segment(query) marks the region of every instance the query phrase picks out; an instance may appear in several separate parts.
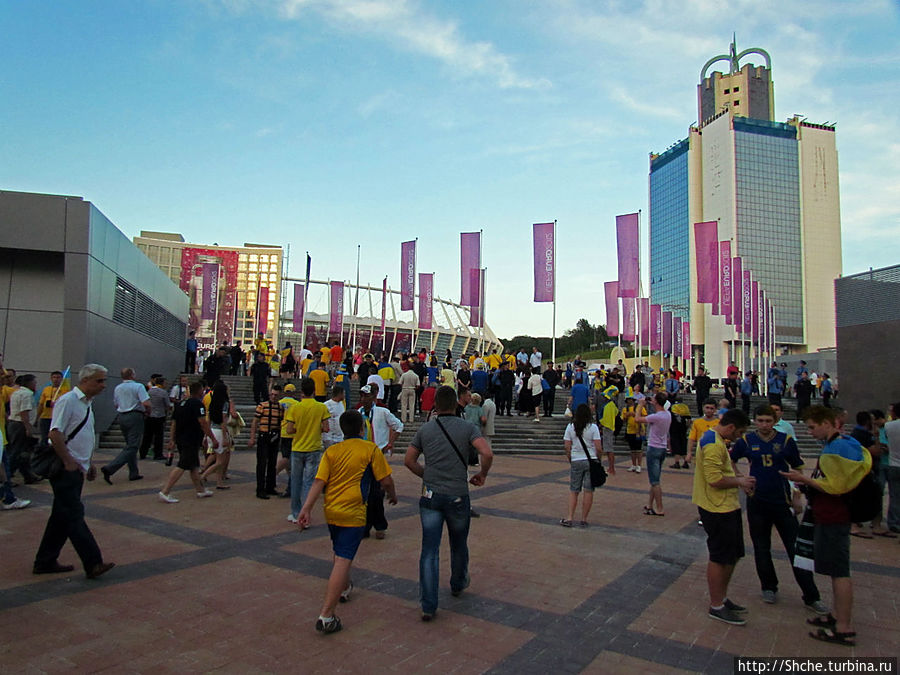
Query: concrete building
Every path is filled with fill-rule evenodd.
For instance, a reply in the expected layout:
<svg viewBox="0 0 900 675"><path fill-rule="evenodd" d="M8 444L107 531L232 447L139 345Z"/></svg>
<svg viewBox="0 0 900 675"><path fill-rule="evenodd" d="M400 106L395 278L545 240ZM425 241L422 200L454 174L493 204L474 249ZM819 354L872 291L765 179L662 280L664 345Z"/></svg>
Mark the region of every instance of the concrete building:
<svg viewBox="0 0 900 675"><path fill-rule="evenodd" d="M704 361L715 377L721 377L731 359L748 369L782 354L815 352L835 345L833 282L841 273L840 211L835 127L810 123L796 116L782 123L774 120L774 95L769 54L754 48L738 53L732 43L731 54L714 57L702 68L698 94L698 120L686 137L662 153L650 155L649 197L650 211L650 301L691 323L693 367ZM731 256L739 257L774 307L774 348L762 350L728 324L710 303L697 303L697 254L693 223L716 221L719 242L730 242ZM731 72L706 74L712 64L721 60L729 61ZM740 64L741 59L753 53L762 56L766 65Z"/></svg>
<svg viewBox="0 0 900 675"><path fill-rule="evenodd" d="M283 249L279 246L247 243L239 247L186 243L181 234L150 231L144 231L132 241L190 298L190 328L195 330L200 348L209 349L215 344L243 342L248 347L260 331L271 341L279 335ZM204 304L204 293L211 288L214 299Z"/></svg>
<svg viewBox="0 0 900 675"><path fill-rule="evenodd" d="M140 380L155 372L172 376L183 368L188 304L186 296L104 216L96 206L80 197L0 191L0 346L6 367L38 375L39 387L49 380L49 372L72 366L74 384L79 367L92 361L110 368L108 386L94 406L98 432L104 430L113 419L112 393L123 367L134 367Z"/></svg>

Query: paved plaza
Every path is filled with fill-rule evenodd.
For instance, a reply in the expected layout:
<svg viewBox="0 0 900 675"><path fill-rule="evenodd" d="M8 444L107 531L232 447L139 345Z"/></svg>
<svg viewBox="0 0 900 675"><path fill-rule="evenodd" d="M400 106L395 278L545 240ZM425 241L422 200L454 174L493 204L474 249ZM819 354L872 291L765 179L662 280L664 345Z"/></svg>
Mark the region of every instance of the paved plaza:
<svg viewBox="0 0 900 675"><path fill-rule="evenodd" d="M168 469L160 462L142 462L143 481L129 483L122 472L111 488L100 480L85 485L87 520L113 570L99 580L87 581L82 573L34 577L30 568L52 501L47 483L17 491L36 503L24 511L0 513L3 564L0 568L0 631L3 641L2 672L370 672L647 673L685 671L732 672L733 656L897 656L900 643L900 547L895 539L852 540L857 646L853 650L807 638L806 613L783 553L775 560L781 584L778 605L763 605L747 539L748 557L739 563L729 596L750 609L746 627L729 626L706 618L705 543L690 497L691 472L665 470L662 481L667 516L642 516L648 477L620 470L597 494L589 529L559 527L568 492L568 466L564 457L497 456L486 487L472 489L473 503L483 516L471 522L471 587L457 599L450 595L446 536L442 554L440 608L434 622L421 623L417 600L419 537L417 502L418 480L403 467L400 455L391 459L401 503L387 509L390 525L386 540L364 540L354 566L355 589L350 602L337 608L345 630L327 637L313 631L331 564L330 542L319 507L313 527L302 533L287 522L288 500L254 498L254 452L238 451L232 460L232 490L218 491L213 499L197 500L186 476L172 493L183 501L171 506L158 502L155 495ZM825 601L832 601L829 579L816 577ZM78 564L74 550L67 544L59 562Z"/></svg>

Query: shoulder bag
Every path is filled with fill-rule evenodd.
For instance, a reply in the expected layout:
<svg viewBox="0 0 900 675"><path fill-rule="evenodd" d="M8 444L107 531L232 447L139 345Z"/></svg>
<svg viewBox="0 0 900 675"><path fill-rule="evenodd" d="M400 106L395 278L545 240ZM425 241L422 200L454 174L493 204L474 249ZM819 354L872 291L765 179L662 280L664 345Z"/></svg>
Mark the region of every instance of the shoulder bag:
<svg viewBox="0 0 900 675"><path fill-rule="evenodd" d="M600 461L591 457L588 452L584 440L581 436L577 436L582 446L585 455L589 463L591 485L595 488L602 487L605 483L607 479L607 473Z"/></svg>
<svg viewBox="0 0 900 675"><path fill-rule="evenodd" d="M45 445L41 445L32 453L31 464L32 471L39 476L45 478L54 478L63 470L63 462L56 453L51 442L49 440ZM90 415L91 410L90 406L85 416L82 420L68 436L65 442L67 444L79 433L86 423Z"/></svg>

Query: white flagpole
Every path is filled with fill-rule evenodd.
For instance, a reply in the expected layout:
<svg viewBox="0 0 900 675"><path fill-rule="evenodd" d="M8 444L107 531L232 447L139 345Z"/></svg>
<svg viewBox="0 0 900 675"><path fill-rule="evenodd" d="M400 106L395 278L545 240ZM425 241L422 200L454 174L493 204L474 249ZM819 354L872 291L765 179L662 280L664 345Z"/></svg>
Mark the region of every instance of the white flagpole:
<svg viewBox="0 0 900 675"><path fill-rule="evenodd" d="M551 357L554 363L556 362L556 322L557 296L558 292L557 285L557 274L556 276L557 263L556 248L557 250L556 230L557 220L554 218L553 241L554 250L553 253L553 299L552 322L552 352Z"/></svg>

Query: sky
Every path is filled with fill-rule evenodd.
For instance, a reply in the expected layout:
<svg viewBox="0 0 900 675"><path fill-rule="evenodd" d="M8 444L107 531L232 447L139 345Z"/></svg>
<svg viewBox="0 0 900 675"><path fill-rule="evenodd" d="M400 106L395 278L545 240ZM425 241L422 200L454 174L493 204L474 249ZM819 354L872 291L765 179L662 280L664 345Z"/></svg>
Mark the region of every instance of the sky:
<svg viewBox="0 0 900 675"><path fill-rule="evenodd" d="M884 245L900 236L900 4L890 0L859 1L575 0L168 0L28 0L0 0L0 189L82 196L93 203L130 238L145 230L180 232L188 242L242 245L245 241L290 245L289 275L302 277L305 250L311 254L313 279L355 280L357 244L361 246L361 282L399 286L400 242L418 237L418 272L435 272L435 296L459 301L459 232L483 230L483 264L487 266L486 319L499 337L551 334L551 305L533 303L531 223L558 221L557 333L573 327L579 318L605 323L602 282L616 278L614 216L641 210L646 261L648 156L683 138L697 118L696 91L701 67L710 57L727 53L734 32L739 50L758 46L771 54L777 121L801 113L811 122L836 124L840 169L844 274L898 263L897 247ZM309 309L326 311L324 290Z"/></svg>

